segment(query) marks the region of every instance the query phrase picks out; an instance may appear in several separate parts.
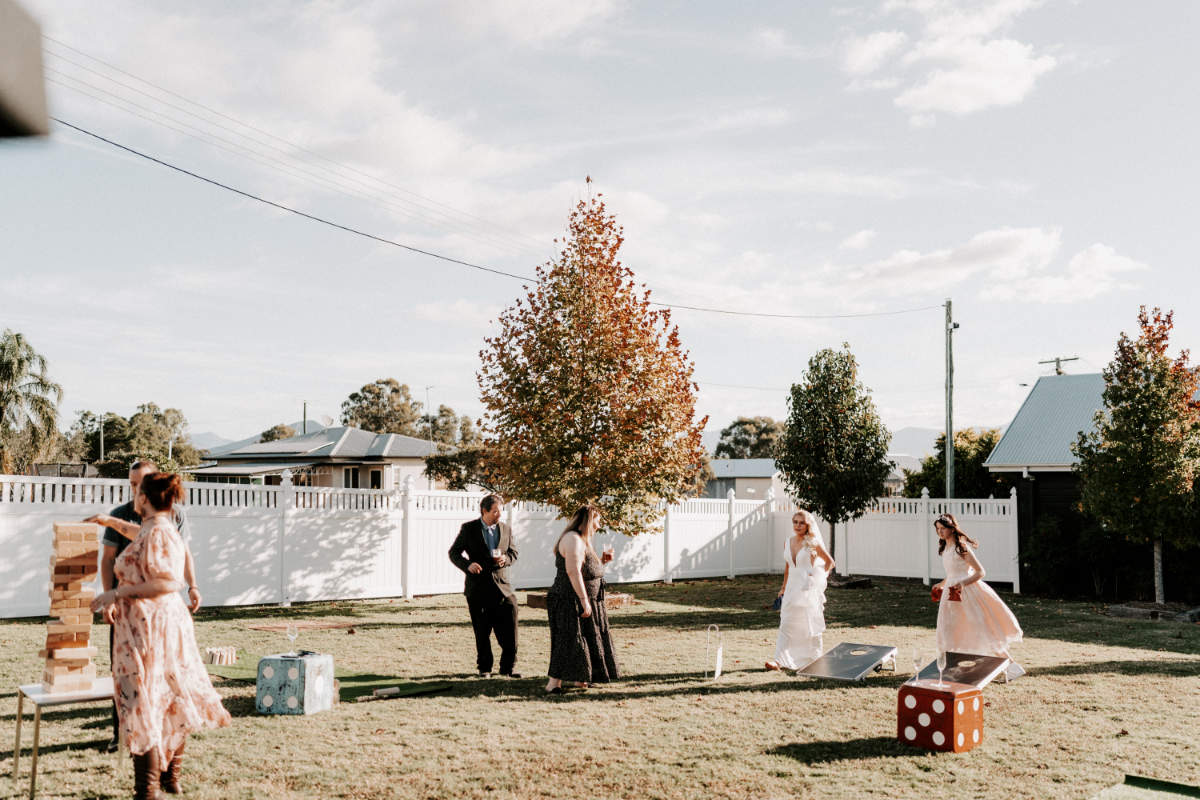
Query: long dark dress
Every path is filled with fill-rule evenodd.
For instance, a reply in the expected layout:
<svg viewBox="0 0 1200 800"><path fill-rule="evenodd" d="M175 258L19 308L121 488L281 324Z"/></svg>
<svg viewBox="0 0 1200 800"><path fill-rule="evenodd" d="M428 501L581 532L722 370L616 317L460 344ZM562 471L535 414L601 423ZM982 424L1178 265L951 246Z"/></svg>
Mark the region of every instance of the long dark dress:
<svg viewBox="0 0 1200 800"><path fill-rule="evenodd" d="M561 680L592 683L609 682L619 678L619 670L612 644L606 608L604 602L604 566L590 547L581 566L582 579L592 608L591 617L581 618L581 604L567 574L565 559L556 551L555 555L556 577L547 594L547 606L551 639L551 653L548 677Z"/></svg>

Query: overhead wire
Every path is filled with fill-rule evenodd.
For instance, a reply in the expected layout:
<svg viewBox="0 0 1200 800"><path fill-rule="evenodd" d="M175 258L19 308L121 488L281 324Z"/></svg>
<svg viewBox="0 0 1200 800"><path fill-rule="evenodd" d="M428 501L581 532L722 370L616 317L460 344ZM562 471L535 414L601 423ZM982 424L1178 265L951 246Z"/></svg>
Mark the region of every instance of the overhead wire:
<svg viewBox="0 0 1200 800"><path fill-rule="evenodd" d="M451 230L447 223L399 206L389 200L342 185L300 167L245 147L236 142L185 122L75 77L47 66L48 82L72 90L136 117L205 143L216 148L282 173L303 182L320 185L342 195L384 205L412 218ZM498 240L486 234L467 229L453 231L492 247L504 247L521 252L525 252L512 243ZM132 108L163 118L157 120ZM92 93L98 92L113 99L107 99Z"/></svg>
<svg viewBox="0 0 1200 800"><path fill-rule="evenodd" d="M43 35L44 39L120 74L239 126L286 145L294 150L331 165L340 170L354 174L413 199L405 201L421 207L423 203L436 208L427 210L486 226L493 235L501 236L524 248L541 250L543 243L530 237L512 232L483 217L464 211L432 198L427 197L353 166L337 160L207 105L194 100L49 36ZM203 117L115 79L99 71L73 61L52 50L46 50L54 57L124 87L201 119ZM245 134L235 134L265 146L272 146ZM230 132L236 131L207 119L208 124L217 125ZM322 169L338 174L336 170Z"/></svg>
<svg viewBox="0 0 1200 800"><path fill-rule="evenodd" d="M169 162L52 115L54 121L66 127L126 152L187 176L238 195L315 222L381 243L457 265L534 284L538 283L536 278L463 260L407 244L338 222L274 201ZM941 304L912 308L886 311L812 315L759 312L711 308L653 301L652 305L665 308L754 317L797 319L833 319L878 317L914 313L940 308Z"/></svg>

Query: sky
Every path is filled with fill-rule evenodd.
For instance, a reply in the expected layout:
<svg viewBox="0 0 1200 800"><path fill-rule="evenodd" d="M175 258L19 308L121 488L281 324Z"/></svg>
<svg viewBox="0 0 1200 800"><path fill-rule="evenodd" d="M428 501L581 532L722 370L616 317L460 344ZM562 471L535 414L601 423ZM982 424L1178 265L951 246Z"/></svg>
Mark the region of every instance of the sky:
<svg viewBox="0 0 1200 800"><path fill-rule="evenodd" d="M954 301L955 427L1007 424L1050 357L1078 356L1067 372L1099 372L1143 304L1176 310L1175 346L1194 345L1200 333L1195 188L1200 73L1193 66L1200 5L1188 0L1130 5L1120 0L892 0L780 3L441 0L437 2L155 3L24 0L44 28L50 112L70 123L219 182L396 242L524 276L552 257L572 205L600 191L626 231L622 259L661 302L770 314L877 316L783 319L677 310L672 317L694 362L699 412L714 431L740 415L785 416L788 389L818 349L848 343L889 427L944 425L944 300ZM57 124L48 140L0 142L0 327L23 332L63 387L64 425L83 409L129 414L144 401L183 409L193 430L240 439L301 415L337 417L346 395L376 378L396 377L416 398L478 416L477 356L497 314L523 294L520 281L442 261L316 223L164 168Z"/></svg>

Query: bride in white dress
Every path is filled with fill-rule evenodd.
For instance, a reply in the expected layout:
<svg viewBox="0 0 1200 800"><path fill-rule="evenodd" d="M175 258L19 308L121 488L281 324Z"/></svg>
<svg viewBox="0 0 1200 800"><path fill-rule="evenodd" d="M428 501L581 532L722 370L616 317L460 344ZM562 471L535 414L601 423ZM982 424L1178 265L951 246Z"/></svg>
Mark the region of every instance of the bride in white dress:
<svg viewBox="0 0 1200 800"><path fill-rule="evenodd" d="M766 662L765 667L772 670L799 670L823 654L822 635L825 628L824 615L825 593L828 575L835 565L825 546L814 516L808 510L799 510L792 516L793 535L786 541L783 553L785 568L783 586L780 591L781 603L780 623L774 659Z"/></svg>

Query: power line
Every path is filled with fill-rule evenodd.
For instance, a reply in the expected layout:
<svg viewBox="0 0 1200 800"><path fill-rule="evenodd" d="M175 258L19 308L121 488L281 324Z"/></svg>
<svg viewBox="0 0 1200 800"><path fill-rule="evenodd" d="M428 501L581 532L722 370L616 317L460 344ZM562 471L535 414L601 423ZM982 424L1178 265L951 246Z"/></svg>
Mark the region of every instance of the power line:
<svg viewBox="0 0 1200 800"><path fill-rule="evenodd" d="M334 180L301 168L308 165L303 162L295 165L264 153L251 149L236 141L226 138L104 89L50 67L46 67L47 72L85 87L81 88L50 76L47 81L79 93L131 115L202 142L216 148L280 172L300 181L319 185L346 196L381 204L410 217L451 230L446 220L440 220L398 205L374 193L374 188L361 183L371 194L339 183L336 179L342 177L333 171ZM527 252L528 248L516 242L502 239L484 230L461 229L461 233L484 244ZM147 116L132 108L163 118L170 123ZM109 96L110 100L92 93L88 89Z"/></svg>
<svg viewBox="0 0 1200 800"><path fill-rule="evenodd" d="M407 244L324 218L266 198L176 165L56 117L52 116L53 121L116 148L174 171L241 196L312 221L383 244L394 246L415 253L483 272L512 278L528 283L540 283L535 278L470 262ZM676 310L685 310L741 316L792 319L830 319L876 317L913 313L943 307L939 305L888 311L817 315L779 314L721 309L651 301L651 305Z"/></svg>
<svg viewBox="0 0 1200 800"><path fill-rule="evenodd" d="M540 249L544 244L525 235L515 236L507 230L487 219L424 196L347 164L343 163L251 124L157 84L54 38L43 34L44 39L116 72L223 119L272 139L305 154L389 188L420 201L442 208L444 212L428 209L437 213L456 215L464 219L473 220L493 229L493 235L498 234L525 248L536 247ZM140 90L117 81L111 77L66 58L60 54L48 51L52 56L165 104L163 100ZM237 134L265 146L272 146L243 134ZM179 109L200 118L192 112ZM218 123L204 120L210 124Z"/></svg>

